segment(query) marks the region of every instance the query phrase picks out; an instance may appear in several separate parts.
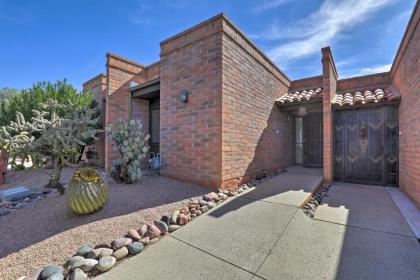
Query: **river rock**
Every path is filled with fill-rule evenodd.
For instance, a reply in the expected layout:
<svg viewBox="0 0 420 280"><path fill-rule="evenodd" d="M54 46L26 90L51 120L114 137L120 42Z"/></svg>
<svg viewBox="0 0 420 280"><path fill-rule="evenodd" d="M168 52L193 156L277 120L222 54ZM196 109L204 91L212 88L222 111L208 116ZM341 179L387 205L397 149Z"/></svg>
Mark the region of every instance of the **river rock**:
<svg viewBox="0 0 420 280"><path fill-rule="evenodd" d="M89 272L91 271L97 266L98 262L96 259L84 259L84 260L77 264L76 265L85 272Z"/></svg>
<svg viewBox="0 0 420 280"><path fill-rule="evenodd" d="M161 217L161 221L165 223L165 224L169 226L170 222L170 218L172 218L168 215L165 215Z"/></svg>
<svg viewBox="0 0 420 280"><path fill-rule="evenodd" d="M123 247L128 245L128 244L132 243L132 239L130 238L120 238L112 241L111 245L113 249L113 250L117 250Z"/></svg>
<svg viewBox="0 0 420 280"><path fill-rule="evenodd" d="M147 231L147 225L145 224L143 224L140 228L138 232L139 232L139 234L143 237Z"/></svg>
<svg viewBox="0 0 420 280"><path fill-rule="evenodd" d="M80 247L77 252L77 255L81 256L85 256L92 252L93 250L92 246L84 245Z"/></svg>
<svg viewBox="0 0 420 280"><path fill-rule="evenodd" d="M61 273L56 273L47 278L47 280L62 280L64 279L64 275Z"/></svg>
<svg viewBox="0 0 420 280"><path fill-rule="evenodd" d="M173 212L171 216L170 223L173 224L177 224L177 220L180 213L180 212L181 211L177 210Z"/></svg>
<svg viewBox="0 0 420 280"><path fill-rule="evenodd" d="M88 278L88 276L79 268L78 268L74 270L70 275L68 279L69 280L87 280Z"/></svg>
<svg viewBox="0 0 420 280"><path fill-rule="evenodd" d="M165 235L168 231L168 225L162 221L156 221L154 222L157 228L161 231L161 235Z"/></svg>
<svg viewBox="0 0 420 280"><path fill-rule="evenodd" d="M139 253L144 250L144 245L140 242L134 242L126 246L128 250L130 255L135 255Z"/></svg>
<svg viewBox="0 0 420 280"><path fill-rule="evenodd" d="M70 258L69 258L66 263L65 266L68 267L72 267L79 262L80 262L85 259L84 258L83 256L74 256Z"/></svg>
<svg viewBox="0 0 420 280"><path fill-rule="evenodd" d="M146 238L143 238L139 241L145 245L148 245L150 241L150 238L148 237L144 237Z"/></svg>
<svg viewBox="0 0 420 280"><path fill-rule="evenodd" d="M116 259L116 260L120 260L126 257L129 253L127 248L125 247L123 247L119 249L114 252L113 255Z"/></svg>
<svg viewBox="0 0 420 280"><path fill-rule="evenodd" d="M199 200L199 205L202 206L206 205L207 203L208 202L202 199Z"/></svg>
<svg viewBox="0 0 420 280"><path fill-rule="evenodd" d="M44 280L53 275L54 274L63 273L64 271L63 267L55 265L49 265L45 267L44 268L41 273L41 279Z"/></svg>
<svg viewBox="0 0 420 280"><path fill-rule="evenodd" d="M100 258L98 263L98 267L97 267L99 271L104 272L108 271L109 270L114 266L116 262L116 258L112 256L105 256L101 258Z"/></svg>
<svg viewBox="0 0 420 280"><path fill-rule="evenodd" d="M190 223L190 216L182 214L181 213L178 217L178 225L182 225L180 226L187 224L189 221Z"/></svg>
<svg viewBox="0 0 420 280"><path fill-rule="evenodd" d="M158 236L157 238L151 239L149 243L150 244L156 243L159 239Z"/></svg>
<svg viewBox="0 0 420 280"><path fill-rule="evenodd" d="M127 237L131 238L136 241L140 240L141 238L141 236L138 231L134 229L130 229L129 231L128 229L127 236Z"/></svg>
<svg viewBox="0 0 420 280"><path fill-rule="evenodd" d="M207 205L205 205L201 207L200 208L201 213L204 213L208 211L209 209Z"/></svg>
<svg viewBox="0 0 420 280"><path fill-rule="evenodd" d="M179 225L170 225L168 228L168 230L170 233L176 231L178 229L182 227Z"/></svg>
<svg viewBox="0 0 420 280"><path fill-rule="evenodd" d="M92 252L87 255L87 258L98 259L99 259L105 256L111 256L113 252L113 250L108 248L97 248L99 249L94 249Z"/></svg>
<svg viewBox="0 0 420 280"><path fill-rule="evenodd" d="M147 227L147 230L144 236L145 237L149 237L151 239L158 237L161 235L161 232L157 226L153 224L149 224Z"/></svg>
<svg viewBox="0 0 420 280"><path fill-rule="evenodd" d="M180 214L184 214L185 215L189 213L189 208L187 207L182 207L180 210Z"/></svg>
<svg viewBox="0 0 420 280"><path fill-rule="evenodd" d="M208 202L207 205L208 208L211 209L216 206L216 203L212 201L210 202Z"/></svg>

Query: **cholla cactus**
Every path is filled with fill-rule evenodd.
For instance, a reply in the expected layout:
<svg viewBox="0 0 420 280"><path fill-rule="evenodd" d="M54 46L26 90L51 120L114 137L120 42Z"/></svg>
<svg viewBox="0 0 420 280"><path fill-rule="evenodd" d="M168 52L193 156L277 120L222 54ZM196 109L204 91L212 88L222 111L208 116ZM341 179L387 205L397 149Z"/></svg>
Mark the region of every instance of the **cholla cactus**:
<svg viewBox="0 0 420 280"><path fill-rule="evenodd" d="M89 138L96 139L96 135L101 131L94 128L99 120L98 118L94 119L93 117L95 110L87 107L80 110L75 110L62 119L56 112L62 106L71 106L71 104L63 105L59 105L55 100L49 100L43 107L46 111L34 111L35 116L32 121L32 129L42 135L31 144L32 151L39 154L44 158L48 158L52 160L53 164L53 173L48 184L49 187L56 188L62 193L65 191L60 181L61 169L66 165L70 166L74 165L69 162L69 158L74 158L78 145L85 145L85 141Z"/></svg>
<svg viewBox="0 0 420 280"><path fill-rule="evenodd" d="M116 144L112 147L121 154L122 159L114 160L111 172L111 175L116 181L131 184L141 177L140 161L145 158L150 148L148 142L150 135L144 133L142 129L143 127L141 121L133 119L127 122L120 117L116 130L112 124L107 126L106 131L111 136L115 143Z"/></svg>
<svg viewBox="0 0 420 280"><path fill-rule="evenodd" d="M17 157L21 158L22 162L30 156L30 145L35 139L33 135L31 134L33 131L31 124L25 120L24 115L17 111L16 116L16 121L12 121L8 126L0 126L0 150L2 149L9 154L10 157L9 162L13 168L19 167L16 163ZM35 162L35 156L31 159Z"/></svg>
<svg viewBox="0 0 420 280"><path fill-rule="evenodd" d="M96 111L90 108L76 109L62 118L56 112L63 106L72 106L72 104L60 105L55 100L48 100L43 106L43 111L38 111L34 110L34 116L31 122L25 122L22 114L18 113L16 122L12 122L9 126L0 128L1 145L5 146L17 153L26 153L30 154L32 158L51 159L53 163L53 173L47 186L58 189L62 193L64 193L64 188L60 182L60 177L63 166L68 165L73 165L68 161L75 156L71 151L77 152L78 145L85 145L84 141L89 138L93 138L101 131L94 128L94 125L100 120L92 117Z"/></svg>

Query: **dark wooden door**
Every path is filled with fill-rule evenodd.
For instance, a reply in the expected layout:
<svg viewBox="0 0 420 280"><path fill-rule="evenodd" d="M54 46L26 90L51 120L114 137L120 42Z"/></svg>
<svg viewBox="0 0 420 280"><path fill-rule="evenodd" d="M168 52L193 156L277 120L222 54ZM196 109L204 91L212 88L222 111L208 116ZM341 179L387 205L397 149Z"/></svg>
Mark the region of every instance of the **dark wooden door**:
<svg viewBox="0 0 420 280"><path fill-rule="evenodd" d="M342 112L336 112L334 116L334 174L335 180L382 185L395 185L397 179L398 139L397 135L398 131L398 122L395 108L382 108L380 109L361 110Z"/></svg>
<svg viewBox="0 0 420 280"><path fill-rule="evenodd" d="M303 165L308 166L322 166L323 162L323 122L322 113L312 113L303 117Z"/></svg>

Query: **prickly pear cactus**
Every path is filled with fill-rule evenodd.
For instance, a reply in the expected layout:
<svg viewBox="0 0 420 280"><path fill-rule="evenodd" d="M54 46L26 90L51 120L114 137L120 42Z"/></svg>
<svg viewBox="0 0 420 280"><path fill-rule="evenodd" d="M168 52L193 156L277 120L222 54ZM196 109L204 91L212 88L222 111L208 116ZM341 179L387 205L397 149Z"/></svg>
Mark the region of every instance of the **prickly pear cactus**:
<svg viewBox="0 0 420 280"><path fill-rule="evenodd" d="M88 214L94 212L103 206L107 200L108 196L108 188L106 184L100 177L96 169L88 167L79 169L75 172L71 180L68 185L67 189L68 195L68 205L71 210L77 214L81 215L84 214Z"/></svg>
<svg viewBox="0 0 420 280"><path fill-rule="evenodd" d="M111 124L107 126L107 132L115 142L114 149L119 152L122 158L114 161L112 167L110 175L118 182L123 182L129 184L133 183L139 179L142 175L140 167L141 160L146 157L150 148L148 142L150 136L144 133L142 124L140 120L135 120L133 119L127 122L120 118L116 128Z"/></svg>

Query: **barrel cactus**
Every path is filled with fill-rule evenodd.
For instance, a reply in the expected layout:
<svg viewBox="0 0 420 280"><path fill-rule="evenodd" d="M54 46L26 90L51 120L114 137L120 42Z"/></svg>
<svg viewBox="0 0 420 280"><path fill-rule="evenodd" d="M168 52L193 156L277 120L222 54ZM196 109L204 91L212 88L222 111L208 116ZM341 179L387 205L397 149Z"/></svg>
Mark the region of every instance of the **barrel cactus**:
<svg viewBox="0 0 420 280"><path fill-rule="evenodd" d="M120 118L116 128L111 124L107 126L107 132L115 142L114 149L120 153L122 159L114 160L110 175L118 182L123 182L129 184L133 183L142 176L140 167L141 160L145 158L150 148L148 142L150 136L144 133L142 124L140 120L135 120L133 119L127 122Z"/></svg>
<svg viewBox="0 0 420 280"><path fill-rule="evenodd" d="M86 167L77 170L74 174L68 185L67 189L68 193L68 204L70 209L74 212L78 214L88 214L94 212L103 206L107 200L108 196L108 188L106 184L100 177L96 169L90 167Z"/></svg>

